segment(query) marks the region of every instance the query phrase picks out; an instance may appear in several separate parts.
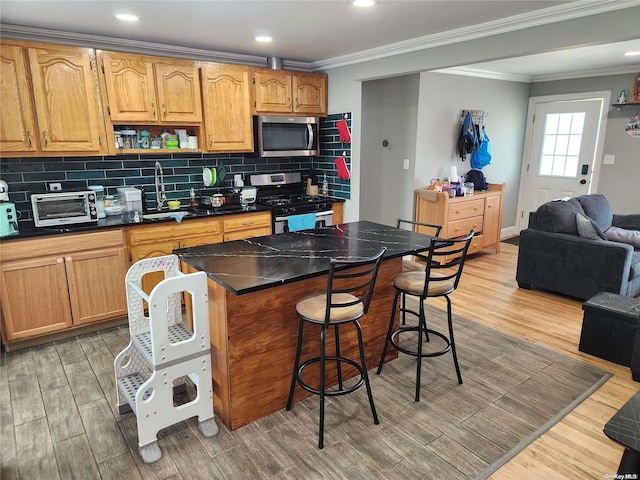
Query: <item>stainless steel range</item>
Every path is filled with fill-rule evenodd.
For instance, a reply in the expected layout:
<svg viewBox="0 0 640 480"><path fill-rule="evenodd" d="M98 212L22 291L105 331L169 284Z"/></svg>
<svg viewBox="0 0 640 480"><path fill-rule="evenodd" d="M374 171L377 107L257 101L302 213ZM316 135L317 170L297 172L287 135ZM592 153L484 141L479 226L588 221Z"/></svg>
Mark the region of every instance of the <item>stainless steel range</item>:
<svg viewBox="0 0 640 480"><path fill-rule="evenodd" d="M333 224L332 219L333 215L332 200L324 197L305 195L302 174L298 172L285 173L255 174L249 177L250 185L257 187L256 202L273 206L273 233L281 233L289 231L288 222L290 216L311 213L316 213L316 228Z"/></svg>

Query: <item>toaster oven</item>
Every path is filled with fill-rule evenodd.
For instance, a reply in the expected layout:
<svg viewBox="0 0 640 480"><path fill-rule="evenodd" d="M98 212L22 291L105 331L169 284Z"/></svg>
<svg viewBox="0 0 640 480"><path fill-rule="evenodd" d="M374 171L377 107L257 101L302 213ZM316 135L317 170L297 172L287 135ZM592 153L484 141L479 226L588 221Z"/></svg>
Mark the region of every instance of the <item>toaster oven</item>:
<svg viewBox="0 0 640 480"><path fill-rule="evenodd" d="M60 192L40 194L31 194L31 200L34 222L36 227L47 227L90 222L94 222L98 220L98 214L96 204L96 195L94 191L77 191L75 192Z"/></svg>

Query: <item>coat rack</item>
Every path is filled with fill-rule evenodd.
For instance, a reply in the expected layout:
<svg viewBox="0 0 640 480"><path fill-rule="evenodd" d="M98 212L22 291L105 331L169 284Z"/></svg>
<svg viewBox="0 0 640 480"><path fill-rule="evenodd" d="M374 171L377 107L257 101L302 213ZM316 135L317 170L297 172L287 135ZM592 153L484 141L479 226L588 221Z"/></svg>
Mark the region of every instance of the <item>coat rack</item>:
<svg viewBox="0 0 640 480"><path fill-rule="evenodd" d="M484 119L488 116L488 112L486 112L482 110L463 110L461 114L461 119L463 120L467 113L470 113L473 120L475 124L482 125L484 125Z"/></svg>

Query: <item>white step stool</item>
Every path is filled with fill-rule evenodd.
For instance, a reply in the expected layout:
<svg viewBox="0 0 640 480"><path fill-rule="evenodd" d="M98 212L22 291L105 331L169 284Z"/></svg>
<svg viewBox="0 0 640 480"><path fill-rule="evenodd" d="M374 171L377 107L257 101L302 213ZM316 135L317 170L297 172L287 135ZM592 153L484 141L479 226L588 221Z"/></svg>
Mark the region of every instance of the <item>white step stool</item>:
<svg viewBox="0 0 640 480"><path fill-rule="evenodd" d="M208 310L207 279L205 272L185 274L179 271L179 260L175 254L138 261L130 267L126 276L127 299L130 337L130 344L115 357L114 366L117 388L117 409L120 414L132 409L137 419L139 453L145 463L153 463L162 457L156 436L160 430L197 415L199 429L206 438L218 434L218 426L214 419ZM185 386L186 377L198 388L196 398L182 405L174 406L174 388ZM181 292L190 293L193 322L193 333L183 322L181 303ZM146 273L164 271L165 279L158 283L148 295L142 290L142 278ZM145 301L148 306L148 317L144 313Z"/></svg>

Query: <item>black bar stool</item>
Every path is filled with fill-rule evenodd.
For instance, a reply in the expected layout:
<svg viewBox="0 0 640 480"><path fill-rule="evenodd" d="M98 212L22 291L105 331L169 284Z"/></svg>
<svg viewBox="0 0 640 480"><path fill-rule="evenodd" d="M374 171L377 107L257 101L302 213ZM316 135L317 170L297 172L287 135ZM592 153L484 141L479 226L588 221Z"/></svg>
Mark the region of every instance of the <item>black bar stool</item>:
<svg viewBox="0 0 640 480"><path fill-rule="evenodd" d="M459 384L463 383L458 363L453 332L451 302L449 295L455 291L459 282L470 243L475 232L471 230L467 236L451 239L434 238L431 242L429 248L415 255L426 263L424 271L407 271L397 275L394 279L395 292L393 307L385 344L378 368L376 373L381 374L388 348L390 344L400 352L417 357L416 387L415 402L419 401L420 395L421 368L422 358L439 356L451 351L452 353ZM424 309L424 303L427 298L438 297L445 296L447 303L448 337L442 333L427 327ZM434 335L445 341L444 349L434 352L423 352L423 337L425 342L430 342L430 335ZM400 346L400 334L417 331L418 335L416 350ZM402 294L402 305L400 309L403 316L403 325L394 332L393 330L398 300ZM406 308L406 294L415 297L419 300L419 313ZM404 319L406 314L415 315L418 319L418 326L404 326ZM433 271L441 268L443 273Z"/></svg>
<svg viewBox="0 0 640 480"><path fill-rule="evenodd" d="M396 228L411 227L409 228L404 228L416 232L438 237L443 226L398 218ZM403 259L402 265L403 271L409 271L424 270L424 266L413 258L409 259Z"/></svg>
<svg viewBox="0 0 640 480"><path fill-rule="evenodd" d="M319 440L318 447L323 449L324 417L324 396L336 396L348 394L365 384L375 425L379 423L370 387L365 360L361 328L358 320L367 313L372 296L381 259L387 247L383 247L376 255L367 258L351 259L331 259L326 293L319 293L306 297L296 304L296 310L299 317L299 325L296 354L290 390L286 410L291 409L296 382L305 390L320 396ZM304 326L307 322L312 324L321 325L320 334L320 356L309 359L300 364ZM353 324L356 328L360 359L360 363L340 355L339 327L347 324ZM319 388L312 387L301 378L304 368L319 362ZM353 386L345 387L342 378L342 364L347 364L355 368L360 375L359 379ZM325 374L327 361L336 361L338 383L337 388L327 388ZM335 344L335 356L325 354L326 332L334 326Z"/></svg>

